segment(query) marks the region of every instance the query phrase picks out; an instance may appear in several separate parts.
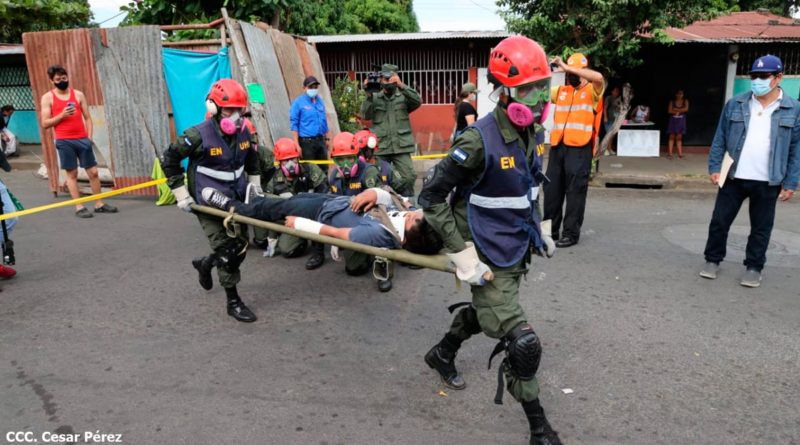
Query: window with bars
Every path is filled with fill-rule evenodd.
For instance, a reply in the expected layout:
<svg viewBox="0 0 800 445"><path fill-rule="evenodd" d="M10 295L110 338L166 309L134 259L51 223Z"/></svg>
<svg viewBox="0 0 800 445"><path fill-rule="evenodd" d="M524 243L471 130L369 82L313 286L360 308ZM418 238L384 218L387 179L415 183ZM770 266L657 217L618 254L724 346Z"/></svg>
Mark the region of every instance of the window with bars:
<svg viewBox="0 0 800 445"><path fill-rule="evenodd" d="M389 48L372 51L321 51L322 62L329 85L334 85L336 79L355 75L356 80L362 84L368 73L376 70L376 64L385 62L397 65L400 69L398 73L403 82L415 89L420 95L424 104L451 104L455 102L462 85L468 81L470 67L487 66L489 50L469 48L454 48L440 43L438 47L421 48L414 50L399 48Z"/></svg>
<svg viewBox="0 0 800 445"><path fill-rule="evenodd" d="M0 67L0 106L7 105L12 105L18 110L34 110L35 108L27 70L25 67Z"/></svg>
<svg viewBox="0 0 800 445"><path fill-rule="evenodd" d="M774 44L742 45L739 50L739 57L737 65L737 75L748 75L753 63L757 58L767 54L771 54L779 57L784 65L784 74L789 75L800 75L800 45L787 43L778 43Z"/></svg>

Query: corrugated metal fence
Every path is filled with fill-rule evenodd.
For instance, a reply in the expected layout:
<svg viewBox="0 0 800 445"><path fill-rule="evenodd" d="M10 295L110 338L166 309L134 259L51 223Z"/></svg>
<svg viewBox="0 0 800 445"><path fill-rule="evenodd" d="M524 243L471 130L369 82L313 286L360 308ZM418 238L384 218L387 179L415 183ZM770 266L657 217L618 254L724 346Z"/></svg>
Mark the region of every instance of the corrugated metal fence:
<svg viewBox="0 0 800 445"><path fill-rule="evenodd" d="M68 70L71 86L85 93L94 125L93 138L98 147L101 157L112 171L116 189L148 180L154 160L167 146L172 133L167 90L163 75L161 30L156 25L106 29L84 29L30 33L22 35L37 115L41 114L40 97L54 88L47 75L47 68L57 63ZM326 105L330 130L334 135L339 132L338 122L316 49L304 41L272 30L265 31L247 23L240 22L241 31L258 81L265 91L268 124L272 137L261 142L270 146L273 139L290 135L289 126L290 95L300 94L304 76L313 75L322 81L321 94ZM59 184L59 166L52 131L41 129L42 143L51 191L57 193ZM220 48L218 43L196 48L207 51ZM232 63L234 78L242 80L237 64ZM135 194L155 194L155 188L149 188Z"/></svg>
<svg viewBox="0 0 800 445"><path fill-rule="evenodd" d="M169 144L169 123L167 109L167 90L162 68L161 32L158 26L140 26L138 27L115 28L107 30L107 43L103 42L97 34L93 36L95 57L101 86L104 94L106 119L109 124L109 134L112 163L116 187L124 187L149 180L154 160ZM140 194L153 194L146 191Z"/></svg>

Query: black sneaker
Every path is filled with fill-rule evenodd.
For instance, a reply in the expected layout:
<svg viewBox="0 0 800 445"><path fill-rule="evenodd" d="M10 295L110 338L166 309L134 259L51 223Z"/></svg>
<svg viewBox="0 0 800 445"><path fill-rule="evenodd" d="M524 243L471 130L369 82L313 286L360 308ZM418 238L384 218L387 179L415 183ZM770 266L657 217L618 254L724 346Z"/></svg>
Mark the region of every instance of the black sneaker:
<svg viewBox="0 0 800 445"><path fill-rule="evenodd" d="M201 194L203 198L210 206L223 210L228 210L231 199L226 196L222 193L215 189L211 187L206 187L202 190Z"/></svg>

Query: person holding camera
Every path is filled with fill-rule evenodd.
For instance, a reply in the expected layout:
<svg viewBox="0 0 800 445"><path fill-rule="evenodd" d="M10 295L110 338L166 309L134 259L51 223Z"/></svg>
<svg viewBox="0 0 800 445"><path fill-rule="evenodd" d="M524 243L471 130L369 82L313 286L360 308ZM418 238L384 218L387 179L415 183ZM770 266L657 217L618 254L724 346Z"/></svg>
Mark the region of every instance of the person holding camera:
<svg viewBox="0 0 800 445"><path fill-rule="evenodd" d="M44 129L53 128L55 135L55 143L61 166L66 172L66 184L72 199L78 199L80 195L77 182L79 165L86 170L93 195L99 194L101 189L96 160L93 152L91 139L92 123L86 98L82 92L69 87L69 79L66 69L59 65L53 65L48 68L48 76L55 88L42 96L41 101L42 125ZM94 210L95 213L116 213L118 209L97 199ZM76 204L76 216L80 218L90 218L94 215L81 204Z"/></svg>
<svg viewBox="0 0 800 445"><path fill-rule="evenodd" d="M379 73L380 81L380 89L376 91L369 87L369 78L364 84L368 86L367 96L361 107L360 114L365 121L371 121L371 129L381 142L381 149L378 158L389 162L395 170L395 174L402 178L404 186L394 191L405 197L413 197L416 174L410 155L416 150L409 120L409 114L421 106L421 99L417 91L403 83L397 74L398 66L391 64L383 64Z"/></svg>

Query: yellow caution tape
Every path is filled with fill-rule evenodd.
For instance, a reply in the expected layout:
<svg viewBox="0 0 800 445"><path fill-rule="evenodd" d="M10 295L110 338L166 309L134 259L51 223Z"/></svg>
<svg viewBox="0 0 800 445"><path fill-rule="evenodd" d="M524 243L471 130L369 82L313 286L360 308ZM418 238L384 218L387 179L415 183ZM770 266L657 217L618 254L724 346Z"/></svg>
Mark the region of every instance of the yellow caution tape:
<svg viewBox="0 0 800 445"><path fill-rule="evenodd" d="M0 221L32 214L56 208L72 205L84 203L118 195L143 188L155 186L166 183L167 178L162 178L112 191L89 196L46 205L11 213L0 215ZM444 158L448 154L442 153L440 154L433 154L412 156L412 160L423 160ZM319 165L326 164L333 164L332 160L302 160L299 162ZM275 165L279 165L276 161Z"/></svg>
<svg viewBox="0 0 800 445"><path fill-rule="evenodd" d="M440 159L446 157L448 153L438 153L440 154L417 155L411 156L412 160L419 160ZM319 165L328 165L333 164L333 160L301 160L300 163L312 164ZM278 162L274 163L277 167Z"/></svg>
<svg viewBox="0 0 800 445"><path fill-rule="evenodd" d="M6 214L0 215L0 221L12 218L24 216L52 209L72 205L79 204L106 198L122 194L139 189L155 186L166 182L167 178L161 178L155 180L110 191L75 199L54 203L33 208Z"/></svg>

